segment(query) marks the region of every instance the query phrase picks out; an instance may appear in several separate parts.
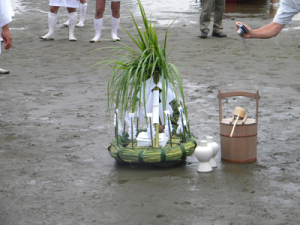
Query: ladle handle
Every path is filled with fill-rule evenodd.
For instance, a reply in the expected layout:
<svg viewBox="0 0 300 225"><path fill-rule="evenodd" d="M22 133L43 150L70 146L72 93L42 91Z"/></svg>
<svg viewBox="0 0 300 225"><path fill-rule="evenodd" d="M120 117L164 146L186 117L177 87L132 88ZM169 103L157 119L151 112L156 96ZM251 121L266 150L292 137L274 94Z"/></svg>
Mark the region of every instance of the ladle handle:
<svg viewBox="0 0 300 225"><path fill-rule="evenodd" d="M231 125L233 123L235 116L233 116L229 124Z"/></svg>
<svg viewBox="0 0 300 225"><path fill-rule="evenodd" d="M232 137L234 131L238 120L239 119L239 115L238 115L235 122L231 132L230 137Z"/></svg>
<svg viewBox="0 0 300 225"><path fill-rule="evenodd" d="M246 115L242 122L242 124L243 126L246 121L247 117Z"/></svg>

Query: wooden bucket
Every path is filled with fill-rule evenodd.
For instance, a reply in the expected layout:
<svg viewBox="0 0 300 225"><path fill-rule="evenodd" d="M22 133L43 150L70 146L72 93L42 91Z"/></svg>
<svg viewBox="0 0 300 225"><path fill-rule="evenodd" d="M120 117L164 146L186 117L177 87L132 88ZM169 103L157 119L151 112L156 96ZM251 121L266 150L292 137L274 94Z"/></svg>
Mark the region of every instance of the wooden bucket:
<svg viewBox="0 0 300 225"><path fill-rule="evenodd" d="M219 102L220 126L220 135L221 157L222 161L225 161L235 163L241 163L252 162L257 160L257 141L258 119L258 101L260 97L259 92L255 93L236 91L238 92L230 92L222 93L219 89L219 96L218 94ZM238 120L232 138L230 136L234 123L232 118L222 118L222 98L234 97L235 96L243 96L256 99L256 119L248 118L245 120Z"/></svg>

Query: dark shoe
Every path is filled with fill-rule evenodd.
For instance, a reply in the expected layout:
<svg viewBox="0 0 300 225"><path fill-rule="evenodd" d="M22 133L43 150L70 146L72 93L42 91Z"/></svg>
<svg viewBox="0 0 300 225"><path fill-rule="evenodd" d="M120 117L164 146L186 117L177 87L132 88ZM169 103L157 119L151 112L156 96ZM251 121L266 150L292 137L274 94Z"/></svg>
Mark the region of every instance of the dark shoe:
<svg viewBox="0 0 300 225"><path fill-rule="evenodd" d="M203 38L207 38L207 33L202 31L201 30L201 35L198 37Z"/></svg>
<svg viewBox="0 0 300 225"><path fill-rule="evenodd" d="M219 33L212 33L212 36L223 38L221 37L227 37L227 35L221 32L217 32Z"/></svg>

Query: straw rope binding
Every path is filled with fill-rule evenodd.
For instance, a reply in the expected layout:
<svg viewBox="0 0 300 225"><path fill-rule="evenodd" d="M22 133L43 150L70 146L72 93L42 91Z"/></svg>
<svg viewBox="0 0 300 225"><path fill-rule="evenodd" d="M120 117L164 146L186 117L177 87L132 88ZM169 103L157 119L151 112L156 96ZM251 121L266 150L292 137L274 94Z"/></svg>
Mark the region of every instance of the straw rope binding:
<svg viewBox="0 0 300 225"><path fill-rule="evenodd" d="M172 148L169 141L166 146L161 148L145 147L137 147L136 141L133 142L133 149L132 147L132 143L126 144L122 143L120 136L118 142L116 138L113 139L108 146L108 150L111 156L116 159L116 161L122 162L135 163L153 163L174 161L183 160L188 156L193 154L197 144L195 137L191 133L190 137L186 137L186 142L182 142L182 140L180 137L173 135L172 138Z"/></svg>

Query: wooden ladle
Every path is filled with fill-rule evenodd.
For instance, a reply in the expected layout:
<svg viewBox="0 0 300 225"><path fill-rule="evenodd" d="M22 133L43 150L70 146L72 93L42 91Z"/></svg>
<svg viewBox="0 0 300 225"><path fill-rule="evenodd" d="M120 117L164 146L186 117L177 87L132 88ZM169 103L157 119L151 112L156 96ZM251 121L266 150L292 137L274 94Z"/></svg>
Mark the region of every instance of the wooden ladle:
<svg viewBox="0 0 300 225"><path fill-rule="evenodd" d="M231 138L233 134L238 120L239 120L240 117L241 119L245 118L246 114L246 110L245 109L240 107L236 107L234 111L234 115L236 118L236 120L233 127L230 135Z"/></svg>

